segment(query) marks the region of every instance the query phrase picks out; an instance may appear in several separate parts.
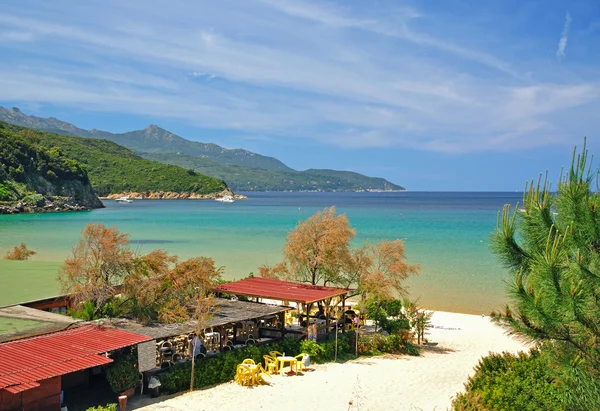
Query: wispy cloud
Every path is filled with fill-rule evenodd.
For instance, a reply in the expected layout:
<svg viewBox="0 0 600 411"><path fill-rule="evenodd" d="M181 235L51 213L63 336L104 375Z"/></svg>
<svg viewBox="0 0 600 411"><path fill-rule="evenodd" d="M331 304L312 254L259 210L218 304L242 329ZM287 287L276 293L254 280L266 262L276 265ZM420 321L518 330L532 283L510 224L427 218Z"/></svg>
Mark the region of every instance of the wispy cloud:
<svg viewBox="0 0 600 411"><path fill-rule="evenodd" d="M571 15L567 10L565 17L565 21L561 35L561 37L558 43L556 55L559 60L564 58L568 40L571 22Z"/></svg>
<svg viewBox="0 0 600 411"><path fill-rule="evenodd" d="M596 78L583 75L560 76L525 53L514 52L515 39L499 36L492 48L483 39L493 27L466 24L456 15L456 27L446 18L413 8L399 7L393 2L367 8L360 2L339 2L267 0L247 2L226 0L164 5L160 1L132 2L79 3L67 13L40 0L26 0L27 7L7 7L0 11L0 92L0 100L47 104L105 112L137 114L184 122L192 125L254 135L272 141L284 139L355 148L380 147L402 147L452 153L532 147L548 144L547 134L568 140L573 132L559 125L561 119L575 120L584 117L583 111L572 111L582 107L600 105L600 85ZM567 12L561 53L563 57L572 19ZM1 33L29 33L24 37L2 37ZM587 119L580 123L597 128L597 120ZM507 32L501 26L493 34ZM529 78L520 73L534 72Z"/></svg>

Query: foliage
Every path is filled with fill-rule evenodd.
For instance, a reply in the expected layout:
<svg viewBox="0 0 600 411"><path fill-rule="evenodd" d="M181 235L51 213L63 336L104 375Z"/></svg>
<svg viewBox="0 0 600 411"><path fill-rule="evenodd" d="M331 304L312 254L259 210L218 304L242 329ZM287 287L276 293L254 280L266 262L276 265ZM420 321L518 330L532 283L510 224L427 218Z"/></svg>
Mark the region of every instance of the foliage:
<svg viewBox="0 0 600 411"><path fill-rule="evenodd" d="M406 314L411 330L413 330L417 337L417 344L421 344L422 341L423 343L425 330L429 327L433 313L433 312L426 311L419 308L416 301L412 301L405 297L404 304Z"/></svg>
<svg viewBox="0 0 600 411"><path fill-rule="evenodd" d="M419 355L418 348L409 343L409 334L405 333L391 334L387 336L380 333L376 333L371 335L363 335L359 337L358 344L358 355L380 355L385 353L400 354Z"/></svg>
<svg viewBox="0 0 600 411"><path fill-rule="evenodd" d="M58 279L61 284L61 291L66 294L72 294L75 307L86 301L94 305L94 314L99 313L107 302L116 294L116 287L121 284L132 267L134 255L127 247L128 241L128 235L120 232L115 227L107 228L102 223L87 225L71 257L67 258L59 273Z"/></svg>
<svg viewBox="0 0 600 411"><path fill-rule="evenodd" d="M24 198L25 202L38 205L44 200L41 194L61 194L66 191L72 182L78 182L85 185L89 183L86 167L63 154L60 150L48 149L41 145L36 137L36 132L0 122L0 201L14 202Z"/></svg>
<svg viewBox="0 0 600 411"><path fill-rule="evenodd" d="M509 291L513 305L506 308L504 312L495 314L494 319L512 333L536 343L546 361L544 370L546 377L552 379L554 388L561 390L560 405L567 409L594 409L600 396L600 350L598 346L600 315L600 218L598 211L600 200L597 192L592 192L593 174L587 164L587 151L584 144L583 152L579 155L574 151L571 169L559 181L557 193L552 192L547 178L527 185L523 198L523 208L516 207L516 212L505 206L500 219L498 229L492 236L492 249L511 273Z"/></svg>
<svg viewBox="0 0 600 411"><path fill-rule="evenodd" d="M224 180L233 190L242 191L353 191L376 190L403 190L403 187L391 183L381 178L368 177L361 174L346 171L326 170L307 170L303 171L287 170L269 170L262 167L227 164L210 159L203 156L195 156L179 153L157 152L150 152L142 149L141 157L186 168L191 168L203 174Z"/></svg>
<svg viewBox="0 0 600 411"><path fill-rule="evenodd" d="M180 262L173 256L162 250L156 250L142 256L135 255L128 247L128 236L114 227L108 228L99 223L86 226L72 256L67 259L61 269L58 278L61 283L62 292L72 294L76 310L72 315L89 320L104 317L121 316L132 317L143 322L178 322L187 320L192 316L198 320L206 320L212 306L210 297L210 286L220 279L221 271L215 267L212 258L198 257Z"/></svg>
<svg viewBox="0 0 600 411"><path fill-rule="evenodd" d="M508 328L510 332L553 349L558 353L551 366L557 368L562 382L580 390L579 398L600 398L600 390L596 384L581 385L581 381L592 381L600 379L600 348L597 343L600 336L600 239L600 198L597 192L591 192L594 176L587 164L587 151L584 144L583 152L579 155L574 151L571 168L559 182L557 192L553 193L547 180L529 183L524 193L522 210L517 206L513 213L508 205L503 210L498 229L492 236L492 248L510 273L509 292L513 305L495 316L496 321Z"/></svg>
<svg viewBox="0 0 600 411"><path fill-rule="evenodd" d="M567 407L564 401L566 390L558 384L549 371L548 359L537 350L533 350L528 354L524 353L514 354L509 353L495 354L495 353L481 359L475 369L475 373L465 385L466 392L458 394L453 403L454 410L468 411L473 410L524 410L555 410L578 409Z"/></svg>
<svg viewBox="0 0 600 411"><path fill-rule="evenodd" d="M263 356L274 350L289 353L301 353L300 341L293 338L285 338L282 340L272 344L261 346L249 346L244 348L222 353L216 357L206 358L195 363L194 378L194 387L199 388L231 381L235 375L237 365L247 358L252 358L256 363L263 362ZM170 368L168 372L161 374L159 377L161 384L161 390L168 393L173 393L183 391L189 389L190 385L192 365L190 361L183 364L177 364Z"/></svg>
<svg viewBox="0 0 600 411"><path fill-rule="evenodd" d="M114 403L110 404L110 403L103 406L101 405L93 407L88 408L86 411L118 411L118 404Z"/></svg>
<svg viewBox="0 0 600 411"><path fill-rule="evenodd" d="M404 253L404 245L401 240L383 241L373 245L366 243L362 248L355 250L349 245L356 233L345 215L336 215L334 206L318 212L304 221L299 222L295 229L288 234L283 252L285 261L272 267L265 266L260 267L259 276L270 278L283 278L315 285L334 286L349 288L356 287L356 293L360 295L363 303L367 300L380 301L392 300L396 294L403 295L406 291L402 283L409 275L417 273L418 267L406 263Z"/></svg>
<svg viewBox="0 0 600 411"><path fill-rule="evenodd" d="M133 348L128 352L122 352L121 355L114 359L113 363L108 365L106 368L106 377L112 390L118 394L136 386L139 379L139 374L137 366L137 348Z"/></svg>
<svg viewBox="0 0 600 411"><path fill-rule="evenodd" d="M14 246L13 250L7 252L4 258L8 260L28 260L32 256L36 254L36 252L32 250L28 249L25 243L21 242L19 246Z"/></svg>
<svg viewBox="0 0 600 411"><path fill-rule="evenodd" d="M184 169L177 166L168 165L144 159L136 155L132 152L114 143L104 140L88 139L55 135L48 133L43 133L42 144L59 147L70 156L87 165L92 185L99 195L107 195L111 193L156 191L189 192L200 194L219 192L227 187L223 181L199 174L191 175Z"/></svg>

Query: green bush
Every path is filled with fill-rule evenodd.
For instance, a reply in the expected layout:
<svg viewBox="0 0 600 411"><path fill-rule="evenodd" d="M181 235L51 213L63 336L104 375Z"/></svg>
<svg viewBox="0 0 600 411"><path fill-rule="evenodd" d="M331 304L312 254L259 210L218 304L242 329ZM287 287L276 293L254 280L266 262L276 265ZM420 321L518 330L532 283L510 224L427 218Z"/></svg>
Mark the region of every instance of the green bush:
<svg viewBox="0 0 600 411"><path fill-rule="evenodd" d="M419 355L419 351L418 347L412 344L408 343L408 338L406 337L406 333L392 334L388 336L379 333L368 335L359 337L358 346L358 355L380 355L386 353L400 354Z"/></svg>
<svg viewBox="0 0 600 411"><path fill-rule="evenodd" d="M574 409L564 405L565 392L558 387L550 371L546 358L537 350L532 350L530 354L522 353L515 355L510 353L492 354L481 359L475 369L475 373L465 385L466 391L457 395L452 405L455 410L467 411L474 410L519 410L525 411Z"/></svg>
<svg viewBox="0 0 600 411"><path fill-rule="evenodd" d="M104 406L101 405L93 407L88 408L86 411L117 411L117 406L119 406L115 403L111 404L107 404Z"/></svg>
<svg viewBox="0 0 600 411"><path fill-rule="evenodd" d="M25 204L33 206L43 206L45 203L44 197L40 194L35 193L37 194L30 194L23 197L22 202Z"/></svg>
<svg viewBox="0 0 600 411"><path fill-rule="evenodd" d="M114 359L114 362L106 367L106 376L110 386L113 391L118 394L135 387L139 379L139 374L137 364L137 349L133 348L128 352L123 352L121 355Z"/></svg>
<svg viewBox="0 0 600 411"><path fill-rule="evenodd" d="M257 363L263 362L263 356L274 350L291 354L298 354L301 352L300 341L292 338L286 338L276 343L263 346L250 346L245 348L223 353L215 357L208 358L195 362L194 388L199 388L231 381L235 375L237 365L247 358L253 359ZM161 390L167 393L174 393L183 391L189 389L190 385L191 367L191 362L187 362L182 364L177 364L172 367L166 372L158 376L161 383Z"/></svg>

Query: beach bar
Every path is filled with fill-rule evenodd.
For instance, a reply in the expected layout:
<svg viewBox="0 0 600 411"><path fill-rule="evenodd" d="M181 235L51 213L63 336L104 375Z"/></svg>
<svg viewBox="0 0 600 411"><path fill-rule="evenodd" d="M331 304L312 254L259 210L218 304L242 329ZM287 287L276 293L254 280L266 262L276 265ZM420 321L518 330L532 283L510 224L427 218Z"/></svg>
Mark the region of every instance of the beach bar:
<svg viewBox="0 0 600 411"><path fill-rule="evenodd" d="M344 306L345 299L350 289L321 286L266 278L254 277L212 287L215 293L233 295L254 298L258 301L264 299L281 301L286 304L292 302L304 308L305 321L302 327L307 337L314 335L327 333L329 329L330 315L328 311L331 307L338 304L331 304L337 297ZM311 315L312 305L323 302L324 312L317 316ZM287 326L286 332L295 332L300 331L292 326Z"/></svg>
<svg viewBox="0 0 600 411"><path fill-rule="evenodd" d="M284 313L293 308L284 306L234 300L219 298L215 298L210 316L203 324L199 325L197 320L190 320L180 323L162 324L156 323L144 324L128 319L116 318L102 320L103 324L120 329L149 337L152 341L139 348L145 353L141 355L147 358L140 358L140 371L145 373L146 379L155 374L164 371L179 362L189 361L192 355L191 344L195 334L198 333L202 342L202 352L198 355L202 358L215 356L220 353L251 345L262 345L282 338L284 334Z"/></svg>

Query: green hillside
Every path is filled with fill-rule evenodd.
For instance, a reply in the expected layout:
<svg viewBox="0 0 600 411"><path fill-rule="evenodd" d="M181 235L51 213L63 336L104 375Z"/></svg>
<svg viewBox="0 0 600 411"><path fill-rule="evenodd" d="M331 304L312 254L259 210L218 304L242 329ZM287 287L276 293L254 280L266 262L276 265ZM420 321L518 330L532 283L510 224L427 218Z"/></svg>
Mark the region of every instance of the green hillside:
<svg viewBox="0 0 600 411"><path fill-rule="evenodd" d="M55 147L49 148L41 143L38 137L40 132L25 129L0 122L0 201L3 208L2 212L18 212L35 210L24 210L22 205L15 210L10 210L4 207L18 203L22 204L27 207L40 208L45 207L54 209L62 207L66 204L92 208L102 207L102 203L98 200L91 187L87 172L86 167L66 155L59 149Z"/></svg>
<svg viewBox="0 0 600 411"><path fill-rule="evenodd" d="M369 177L361 174L344 171L328 170L313 170L299 171L289 168L279 160L241 149L226 149L215 144L191 141L176 135L155 125L146 128L125 133L112 133L96 129L86 130L55 118L43 118L26 115L16 108L8 110L0 107L0 120L31 128L69 135L107 139L113 141L134 151L142 157L195 170L206 175L224 180L235 191L286 191L317 190L326 191L403 190L404 188L381 178Z"/></svg>
<svg viewBox="0 0 600 411"><path fill-rule="evenodd" d="M226 184L220 180L200 174L192 170L187 170L177 166L164 164L142 158L128 149L110 141L88 138L76 137L26 129L0 122L4 128L14 133L35 141L40 145L56 151L57 149L66 156L83 164L87 170L90 182L98 195L103 196L114 193L155 191L186 192L200 194L207 194L219 192L227 188Z"/></svg>
<svg viewBox="0 0 600 411"><path fill-rule="evenodd" d="M311 169L304 171L297 171L293 170L286 172L267 170L240 166L219 164L209 159L174 153L147 153L139 153L143 157L164 163L177 165L189 169L193 169L201 173L225 180L234 191L364 191L371 190L394 191L403 190L403 187L393 184L381 178L368 177L357 173L344 171Z"/></svg>

